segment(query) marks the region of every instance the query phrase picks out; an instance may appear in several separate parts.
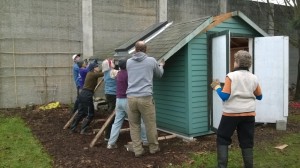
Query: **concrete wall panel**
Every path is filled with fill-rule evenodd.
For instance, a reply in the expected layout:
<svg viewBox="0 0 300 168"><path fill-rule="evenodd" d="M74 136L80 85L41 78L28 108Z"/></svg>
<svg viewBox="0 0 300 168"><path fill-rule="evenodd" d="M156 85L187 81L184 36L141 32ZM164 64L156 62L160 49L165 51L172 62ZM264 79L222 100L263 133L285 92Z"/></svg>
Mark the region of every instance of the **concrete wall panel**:
<svg viewBox="0 0 300 168"><path fill-rule="evenodd" d="M156 22L156 11L157 1L149 0L115 0L111 1L107 0L101 0L99 1L93 1L93 18L94 40L94 55L98 57L105 58L109 55L112 56L115 48L116 48L128 40L133 36L147 28Z"/></svg>
<svg viewBox="0 0 300 168"><path fill-rule="evenodd" d="M219 0L200 0L202 1L196 0L183 0L185 1L179 0L168 0L168 21L173 21L177 23L199 18L206 16L211 16L218 15L219 13Z"/></svg>
<svg viewBox="0 0 300 168"><path fill-rule="evenodd" d="M0 2L0 19L1 23L0 28L0 75L1 79L0 96L0 107L17 107L24 106L31 102L35 104L47 103L52 100L50 95L53 86L57 86L56 90L61 90L61 92L56 92L55 100L64 103L69 103L74 101L76 91L74 85L72 74L72 66L73 62L71 58L73 54L82 52L82 36L81 13L81 0L22 0L6 0Z"/></svg>

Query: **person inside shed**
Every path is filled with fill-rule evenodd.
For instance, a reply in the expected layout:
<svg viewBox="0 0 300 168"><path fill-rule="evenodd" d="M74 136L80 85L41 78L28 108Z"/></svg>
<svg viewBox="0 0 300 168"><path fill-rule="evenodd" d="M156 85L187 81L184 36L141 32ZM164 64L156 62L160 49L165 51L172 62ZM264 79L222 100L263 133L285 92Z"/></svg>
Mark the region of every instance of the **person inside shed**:
<svg viewBox="0 0 300 168"><path fill-rule="evenodd" d="M77 92L75 102L73 108L71 112L74 113L78 110L79 102L78 98L80 90L81 90L80 88L80 84L79 67L77 63L81 60L80 59L81 54L74 54L72 57L73 63L74 61L72 70L73 72L73 77L75 84Z"/></svg>
<svg viewBox="0 0 300 168"><path fill-rule="evenodd" d="M92 134L86 131L89 125L93 119L94 115L94 111L93 98L95 87L96 87L98 82L98 78L103 76L103 74L100 70L99 66L95 63L92 63L88 66L92 69L87 74L85 80L83 88L79 95L79 106L78 113L75 118L70 128L71 129L71 133L75 133L76 132L76 128L80 121L85 117L86 117L82 124L80 134L84 134L88 135Z"/></svg>
<svg viewBox="0 0 300 168"><path fill-rule="evenodd" d="M149 150L150 154L154 154L160 151L158 140L157 128L156 123L156 114L154 101L153 96L153 77L155 76L161 78L164 72L163 67L165 63L163 59L159 64L154 57L149 57L146 53L147 47L144 41L137 41L135 45L135 52L130 59L127 60L128 84L127 93L126 91L127 96L129 109L128 112L128 116L130 128L130 133L133 145L133 149L135 157L139 157L143 155L145 151L142 145L141 134L141 117L145 124L147 137L149 146Z"/></svg>
<svg viewBox="0 0 300 168"><path fill-rule="evenodd" d="M223 102L223 112L222 116L217 132L217 155L218 167L223 168L227 167L228 159L228 147L232 142L231 138L235 130L237 130L237 134L241 150L245 168L253 168L253 154L255 122L256 111L255 113L256 105L256 99L261 101L262 97L262 92L257 77L249 71L252 63L252 57L248 51L240 50L234 54L234 71L227 74L225 80L225 84L222 90L220 83L218 79L214 80L211 84L211 86L217 93Z"/></svg>
<svg viewBox="0 0 300 168"><path fill-rule="evenodd" d="M116 103L116 80L114 77L116 76L117 72L115 69L114 61L115 60L107 58L109 59L105 59L102 63L102 71L104 75L103 80L104 78L104 90L106 101L108 105L108 114L112 114L115 109ZM114 122L114 118L116 117L113 117L113 118L109 123L105 130L105 136L104 140L107 141L109 140L111 132L112 125Z"/></svg>

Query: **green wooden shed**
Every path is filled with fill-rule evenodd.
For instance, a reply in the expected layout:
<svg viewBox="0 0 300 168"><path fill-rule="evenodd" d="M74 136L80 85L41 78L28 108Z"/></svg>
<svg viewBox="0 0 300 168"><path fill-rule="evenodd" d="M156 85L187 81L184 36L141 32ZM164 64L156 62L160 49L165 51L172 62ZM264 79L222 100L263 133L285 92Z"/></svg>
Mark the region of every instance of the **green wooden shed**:
<svg viewBox="0 0 300 168"><path fill-rule="evenodd" d="M136 36L132 39L128 41L133 44L138 40L144 40L147 44L147 54L159 60L166 59L163 78L154 80L154 99L156 104L157 120L157 125L160 130L181 136L185 138L191 138L212 133L218 126L221 116L221 110L222 102L212 90L209 85L213 78L219 78L221 81L225 79L226 74L233 69L233 54L237 51L242 49L248 51L254 55L254 64L252 71L260 77L264 79L265 69L261 70L256 66L264 65L265 54L261 55L255 51L256 38L261 37L268 37L266 33L241 12L237 11L215 16L211 16L205 17L195 20L174 24L170 23L158 24L162 27L154 26L158 31L151 31L148 29L143 32L143 37ZM274 113L279 113L278 117L270 119L262 113L262 117L258 111L263 111L271 107L259 106L257 113L258 122L269 122L286 121L287 115L287 96L288 82L283 82L277 87L282 88L282 100L278 100L278 104L271 108L277 109L279 105L284 107ZM278 56L282 63L282 69L288 69L288 61L282 56ZM280 80L287 81L286 71L279 72ZM115 56L124 55L124 50L117 48ZM288 37L278 37L281 38L284 48L288 42ZM272 85L272 83L261 83L263 89L267 86ZM127 54L133 53L133 49L126 48ZM267 99L264 92L264 102L272 101ZM284 49L284 54L288 54L288 49ZM257 57L260 62L255 62ZM265 68L275 68L265 66ZM261 76L257 74L263 72Z"/></svg>

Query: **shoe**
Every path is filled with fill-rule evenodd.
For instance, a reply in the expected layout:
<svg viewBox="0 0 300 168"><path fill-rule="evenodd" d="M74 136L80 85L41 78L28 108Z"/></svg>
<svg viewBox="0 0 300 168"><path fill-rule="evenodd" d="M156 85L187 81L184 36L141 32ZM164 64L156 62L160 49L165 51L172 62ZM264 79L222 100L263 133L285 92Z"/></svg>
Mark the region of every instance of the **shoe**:
<svg viewBox="0 0 300 168"><path fill-rule="evenodd" d="M71 129L69 132L69 134L73 134L78 132L74 129Z"/></svg>
<svg viewBox="0 0 300 168"><path fill-rule="evenodd" d="M144 149L141 153L135 153L135 157L138 158L144 155L145 153Z"/></svg>
<svg viewBox="0 0 300 168"><path fill-rule="evenodd" d="M108 143L107 148L108 149L116 149L118 147L116 146L118 145L114 144L109 145Z"/></svg>
<svg viewBox="0 0 300 168"><path fill-rule="evenodd" d="M133 147L132 144L128 144L123 146L125 147L127 151L131 152L135 152L133 151Z"/></svg>
<svg viewBox="0 0 300 168"><path fill-rule="evenodd" d="M148 142L143 142L142 145L145 146L149 146Z"/></svg>
<svg viewBox="0 0 300 168"><path fill-rule="evenodd" d="M159 146L156 150L150 151L150 154L154 154L160 151L160 150Z"/></svg>
<svg viewBox="0 0 300 168"><path fill-rule="evenodd" d="M92 135L93 133L92 132L88 132L84 130L81 130L80 133L82 135Z"/></svg>

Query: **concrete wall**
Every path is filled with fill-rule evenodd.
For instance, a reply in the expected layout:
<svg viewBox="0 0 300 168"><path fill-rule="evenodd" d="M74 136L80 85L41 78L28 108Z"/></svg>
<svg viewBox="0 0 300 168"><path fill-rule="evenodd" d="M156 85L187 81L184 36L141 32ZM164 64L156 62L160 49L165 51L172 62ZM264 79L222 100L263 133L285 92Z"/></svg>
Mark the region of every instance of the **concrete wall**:
<svg viewBox="0 0 300 168"><path fill-rule="evenodd" d="M174 23L187 21L190 20L195 19L206 16L214 16L219 14L220 12L219 5L219 0L200 0L202 1L196 0L168 0L168 11L167 13L168 17L168 21L174 21Z"/></svg>
<svg viewBox="0 0 300 168"><path fill-rule="evenodd" d="M205 16L212 16L231 11L240 10L263 29L268 32L272 31L269 26L270 16L262 12L267 7L263 4L258 5L253 2L235 0L225 5L226 0L122 0L5 0L0 0L0 108L20 107L30 103L37 104L42 104L47 103L53 100L67 104L73 102L75 97L75 89L72 74L72 63L71 56L75 53L84 53L83 57L87 58L91 56L104 59L113 55L114 49L151 25L166 18L170 21L179 22L195 19ZM293 55L290 58L290 81L296 81L296 77L298 57L298 51L293 49L289 52ZM278 34L275 30L275 35Z"/></svg>
<svg viewBox="0 0 300 168"><path fill-rule="evenodd" d="M127 41L139 32L144 30L156 22L156 15L157 1L153 0L94 0L93 3L93 14L94 48L94 56L102 58L112 57L114 53L114 49L118 47Z"/></svg>
<svg viewBox="0 0 300 168"><path fill-rule="evenodd" d="M0 3L0 94L0 108L7 108L24 106L29 103L40 104L46 103L53 100L57 100L65 103L69 103L73 100L74 86L71 74L72 61L71 57L73 53L82 53L81 0L1 0Z"/></svg>

